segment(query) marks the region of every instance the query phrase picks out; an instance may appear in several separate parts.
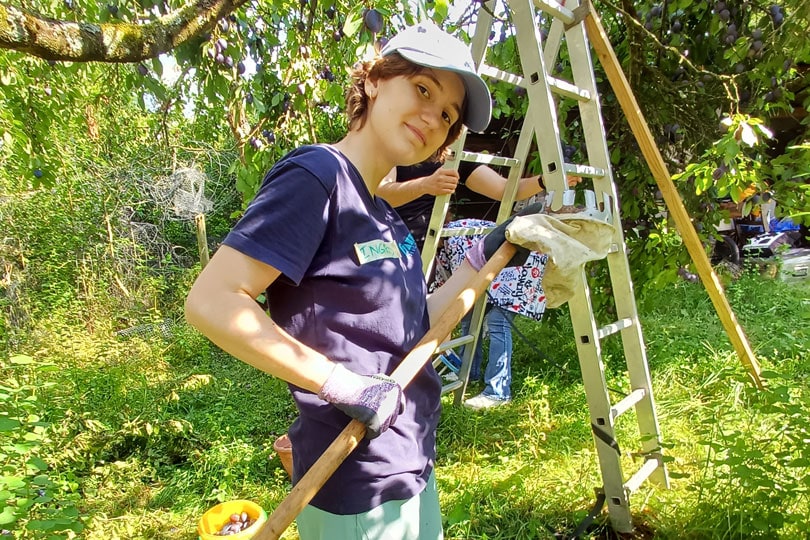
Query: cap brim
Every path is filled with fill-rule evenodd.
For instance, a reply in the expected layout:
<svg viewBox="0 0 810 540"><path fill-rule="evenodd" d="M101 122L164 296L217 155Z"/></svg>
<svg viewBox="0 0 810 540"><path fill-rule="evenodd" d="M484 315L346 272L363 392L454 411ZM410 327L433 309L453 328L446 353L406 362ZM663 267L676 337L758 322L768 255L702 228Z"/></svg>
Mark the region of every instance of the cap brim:
<svg viewBox="0 0 810 540"><path fill-rule="evenodd" d="M466 91L466 106L462 123L474 132L483 132L489 124L492 112L491 94L484 80L476 74L472 73L468 70L448 63L442 59L431 54L406 48L401 48L394 51L413 63L427 67L455 72L461 77Z"/></svg>

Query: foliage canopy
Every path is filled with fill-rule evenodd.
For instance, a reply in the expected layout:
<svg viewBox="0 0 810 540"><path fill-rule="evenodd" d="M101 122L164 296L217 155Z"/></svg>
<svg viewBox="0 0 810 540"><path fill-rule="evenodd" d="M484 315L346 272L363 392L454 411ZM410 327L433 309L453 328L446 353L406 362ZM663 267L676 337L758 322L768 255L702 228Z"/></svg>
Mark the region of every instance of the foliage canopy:
<svg viewBox="0 0 810 540"><path fill-rule="evenodd" d="M0 46L10 50L0 55L0 135L3 191L22 191L63 181L70 159L91 155L114 163L139 145L159 146L170 156L182 144L204 141L222 148L235 147L239 157L229 169L245 202L251 198L269 166L288 150L305 143L335 141L346 128L341 113L349 65L372 54L374 46L404 25L428 16L463 36L472 34L478 2L450 4L445 1L350 3L344 0L273 0L197 2L142 0L104 5L84 0L63 0L4 5L0 15ZM744 212L755 211L763 199L776 198L778 215L806 216L808 211L808 118L810 45L804 36L810 21L810 6L802 1L733 0L712 2L627 0L619 4L603 1L595 4L665 158L700 229L708 239L724 214L717 198L748 199ZM677 268L688 261L678 239L662 216L660 195L608 86L602 89L603 112L637 280L653 283L673 279ZM494 85L495 119L509 117L517 127L526 108L519 92L501 83ZM506 24L491 36L488 62L507 68L516 64L514 37ZM565 144L573 161L586 162L574 104L562 104ZM554 70L564 80L570 70L564 50ZM498 20L508 23L509 15L499 1L493 5ZM92 40L93 32L120 36L117 40ZM515 134L509 128L497 135L507 138Z"/></svg>
<svg viewBox="0 0 810 540"><path fill-rule="evenodd" d="M198 1L126 0L101 3L86 0L35 0L0 2L0 176L0 350L8 351L0 393L0 430L16 438L1 452L9 465L0 488L10 502L0 513L0 530L25 522L32 534L79 533L79 486L106 513L96 494L123 482L132 493L171 478L155 506L182 499L187 506L228 496L266 462L267 453L251 442L279 433L290 418L282 416L269 426L261 418L240 422L237 440L224 439L219 409L261 411L249 397L234 406L219 395L249 396L251 371L241 365L233 383L226 364L195 337L181 335L170 346L83 342L78 352L63 346L83 338L160 325L177 316L195 267L191 224L167 216L154 193L179 167L194 167L207 174L208 230L215 244L255 192L266 170L285 153L300 144L337 141L346 128L341 112L349 67L402 26L427 16L468 38L481 2L304 0ZM776 198L778 214L806 220L810 211L810 118L810 40L810 4L804 0L763 1L601 0L594 3L696 226L708 240L726 212L717 200L726 196L751 213L767 198ZM797 314L793 304L746 314L750 325L765 311L777 314L759 342L788 352L795 378L774 377L773 393L759 400L752 415L771 426L790 418L779 442L749 436L755 422L723 434L714 432L718 417L739 421L739 384L726 373L703 372L729 355L718 354L703 366L687 357L672 373L694 366L689 383L672 389L699 387L699 399L683 398L684 408L712 398L712 386L732 385L695 429L710 449L711 469L700 487L706 495L686 529L704 526L705 518L718 520L715 505L741 518L779 497L792 509L787 522L742 523L742 533L770 534L774 528L806 529L806 449L795 446L806 439L805 388L789 389L788 381L806 381L806 338L787 322ZM664 215L656 187L609 87L596 65L606 127L636 283L647 289L662 288L688 260L678 237ZM495 124L506 127L495 137L514 137L527 103L513 87L493 84ZM560 103L567 160L586 163L575 104ZM505 25L490 38L489 62L507 69L517 64L515 38ZM480 493L466 490L449 504L452 527L477 527L466 514ZM653 362L695 353L681 341L669 343L671 327L661 328ZM548 385L526 373L524 388L533 407L546 414ZM689 345L713 343L687 303L679 307L683 328L696 332ZM262 380L257 395L290 414L279 381ZM44 448L72 468L60 478L50 478L53 466L38 456ZM570 329L553 317L543 326L572 348ZM570 67L564 53L553 68L559 78L570 79ZM57 391L43 385L60 375L75 382ZM738 481L757 495L738 507ZM81 41L95 34L129 36L126 40ZM650 316L650 323L669 324L677 313ZM462 453L465 441L456 446L448 427L449 453ZM774 479L788 490L771 493L767 484ZM106 406L111 395L121 396L121 409ZM500 441L486 439L493 455L500 455ZM750 305L743 291L734 299L735 307ZM47 399L51 418L40 418L43 399ZM508 22L509 16L497 2L496 18ZM17 354L25 345L37 352L31 356ZM804 487L789 473L802 470ZM467 420L451 412L448 422ZM150 417L131 419L145 409ZM183 377L172 378L178 364ZM579 505L582 494L569 495Z"/></svg>

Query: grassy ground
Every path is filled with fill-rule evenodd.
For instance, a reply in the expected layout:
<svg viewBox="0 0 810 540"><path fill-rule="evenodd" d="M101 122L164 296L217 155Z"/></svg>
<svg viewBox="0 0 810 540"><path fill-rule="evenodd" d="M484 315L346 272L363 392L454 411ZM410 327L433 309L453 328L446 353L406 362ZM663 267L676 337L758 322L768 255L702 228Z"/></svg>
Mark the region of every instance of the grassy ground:
<svg viewBox="0 0 810 540"><path fill-rule="evenodd" d="M63 520L83 523L81 537L89 539L193 539L198 517L217 501L250 498L269 510L275 508L289 490L289 482L271 445L296 415L285 385L223 354L180 323L167 340L156 333L138 338L88 336L84 329L50 322L41 325L36 350L21 350L30 360L5 363L0 375L20 395L14 406L35 409L41 443L36 452L50 481L28 514L28 530L21 529L24 519L0 538L46 538L43 523L58 504ZM640 309L672 488L645 485L630 498L638 538L687 539L805 538L810 522L810 455L806 417L810 416L810 337L810 285L788 285L747 275L729 286L728 296L768 379L768 392L757 392L734 354L702 286L683 282L644 300ZM448 395L439 432L438 478L447 539L555 538L554 533L571 533L593 504L601 481L569 318L564 308L550 313L541 324L519 318L517 327L526 339L515 336L513 403L481 414L452 406ZM606 376L615 395L627 390L619 344L605 344ZM633 415L624 415L618 423L624 466L631 473L638 465ZM588 532L589 537L613 538L603 512ZM6 450L4 475L14 474L13 453ZM293 525L283 538L297 539Z"/></svg>

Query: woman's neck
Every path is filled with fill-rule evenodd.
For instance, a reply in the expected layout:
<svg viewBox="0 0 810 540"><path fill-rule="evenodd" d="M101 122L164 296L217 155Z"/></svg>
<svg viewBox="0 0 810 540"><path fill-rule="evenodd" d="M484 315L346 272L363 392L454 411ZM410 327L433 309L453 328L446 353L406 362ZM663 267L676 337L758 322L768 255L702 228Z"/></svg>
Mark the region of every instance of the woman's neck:
<svg viewBox="0 0 810 540"><path fill-rule="evenodd" d="M351 131L342 139L332 146L338 150L347 157L359 172L370 193L374 195L383 177L392 169L395 164L389 162L378 153L374 151L374 145L365 139L359 131Z"/></svg>

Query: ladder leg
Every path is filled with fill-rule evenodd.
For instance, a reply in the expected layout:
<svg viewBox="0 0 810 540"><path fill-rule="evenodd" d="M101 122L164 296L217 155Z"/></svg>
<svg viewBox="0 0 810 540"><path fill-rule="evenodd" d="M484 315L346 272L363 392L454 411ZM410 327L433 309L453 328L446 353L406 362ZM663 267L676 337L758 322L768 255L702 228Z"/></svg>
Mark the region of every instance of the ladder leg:
<svg viewBox="0 0 810 540"><path fill-rule="evenodd" d="M644 391L645 397L635 405L643 455L660 461L660 465L650 476L650 480L660 486L668 488L669 482L665 466L661 458L662 452L660 429L657 418L655 403L653 396L651 379L642 332L634 299L633 286L629 276L629 270L624 243L622 241L621 250L608 255L608 263L618 319L630 321L629 325L621 331L621 337L631 389Z"/></svg>
<svg viewBox="0 0 810 540"><path fill-rule="evenodd" d="M481 338L481 332L486 304L486 294L483 294L476 302L471 315L469 330L469 335L473 338L465 347L462 359L462 366L459 372L459 379L463 382L460 386L454 390L454 398L453 403L457 406L462 404L464 400L464 396L469 382L469 376L476 349Z"/></svg>
<svg viewBox="0 0 810 540"><path fill-rule="evenodd" d="M615 440L614 423L601 354L601 347L591 305L590 294L584 269L582 268L574 295L568 302L576 343L593 433L610 517L612 525L618 532L625 533L632 532L633 528L629 505L628 495L625 491L619 447Z"/></svg>

